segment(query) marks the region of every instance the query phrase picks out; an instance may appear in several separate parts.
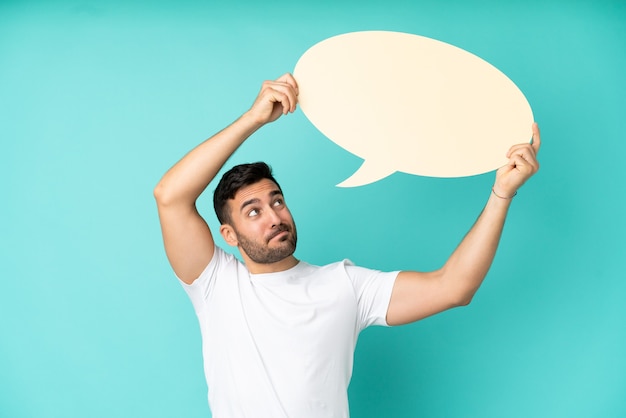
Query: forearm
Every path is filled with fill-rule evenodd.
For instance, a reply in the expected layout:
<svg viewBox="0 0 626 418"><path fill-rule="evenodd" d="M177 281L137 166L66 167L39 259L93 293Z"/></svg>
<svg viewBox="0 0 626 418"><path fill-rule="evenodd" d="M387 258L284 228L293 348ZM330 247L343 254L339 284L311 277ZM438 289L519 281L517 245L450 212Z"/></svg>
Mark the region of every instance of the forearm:
<svg viewBox="0 0 626 418"><path fill-rule="evenodd" d="M186 155L169 170L165 174L155 188L154 193L159 205L193 205L200 195L214 178L229 158L245 140L263 125L247 112L233 123L195 148Z"/></svg>
<svg viewBox="0 0 626 418"><path fill-rule="evenodd" d="M511 199L500 198L491 193L489 200L476 222L440 271L442 281L457 294L458 305L468 304L484 279L493 261L500 240Z"/></svg>
<svg viewBox="0 0 626 418"><path fill-rule="evenodd" d="M453 290L458 298L460 304L468 304L483 281L493 261L499 243L507 213L513 198L519 188L540 168L536 158L541 142L538 125L532 124L533 142L514 145L507 153L508 163L497 171L496 180L488 201L484 209L475 224L440 271L443 282Z"/></svg>
<svg viewBox="0 0 626 418"><path fill-rule="evenodd" d="M387 322L391 325L399 325L419 320L455 306L468 304L486 276L494 258L502 233L507 213L514 195L524 182L540 168L535 157L541 143L538 126L533 124L533 142L515 145L508 152L509 163L498 170L494 186L484 209L473 226L449 258L442 268L432 272L403 271L397 276L387 314Z"/></svg>

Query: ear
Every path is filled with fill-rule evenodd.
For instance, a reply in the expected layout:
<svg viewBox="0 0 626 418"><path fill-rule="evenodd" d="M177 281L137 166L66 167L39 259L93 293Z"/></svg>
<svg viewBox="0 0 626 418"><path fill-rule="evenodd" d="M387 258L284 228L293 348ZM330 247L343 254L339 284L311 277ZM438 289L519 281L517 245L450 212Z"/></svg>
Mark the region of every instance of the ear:
<svg viewBox="0 0 626 418"><path fill-rule="evenodd" d="M238 244L237 234L236 234L234 229L231 225L227 224L224 224L220 226L220 233L227 244L233 246L237 246Z"/></svg>

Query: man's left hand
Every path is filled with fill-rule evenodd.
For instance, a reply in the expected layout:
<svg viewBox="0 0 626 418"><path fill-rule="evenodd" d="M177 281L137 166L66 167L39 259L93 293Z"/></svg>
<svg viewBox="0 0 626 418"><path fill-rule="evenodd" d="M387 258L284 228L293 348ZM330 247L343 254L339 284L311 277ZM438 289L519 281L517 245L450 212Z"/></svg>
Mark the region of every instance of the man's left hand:
<svg viewBox="0 0 626 418"><path fill-rule="evenodd" d="M494 186L494 192L498 197L511 198L524 183L539 170L539 164L537 160L537 154L541 145L540 132L537 123L533 123L532 128L532 143L517 144L511 147L507 154L509 160L508 164L498 169Z"/></svg>

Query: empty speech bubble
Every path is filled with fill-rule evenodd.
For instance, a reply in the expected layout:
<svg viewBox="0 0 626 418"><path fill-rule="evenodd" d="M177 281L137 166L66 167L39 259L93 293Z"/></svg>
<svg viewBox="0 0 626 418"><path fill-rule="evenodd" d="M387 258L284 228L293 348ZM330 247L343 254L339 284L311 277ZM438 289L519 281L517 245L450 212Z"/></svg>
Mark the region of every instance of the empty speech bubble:
<svg viewBox="0 0 626 418"><path fill-rule="evenodd" d="M366 31L343 34L329 38L313 46L304 53L296 64L294 74L299 86L299 102L301 109L314 126L336 144L365 160L357 172L337 186L352 187L372 183L397 171L412 174L435 177L459 177L480 174L497 169L507 163L506 152L513 144L531 141L533 116L530 105L520 90L506 75L484 60L462 49L440 41L412 34L383 31Z"/></svg>

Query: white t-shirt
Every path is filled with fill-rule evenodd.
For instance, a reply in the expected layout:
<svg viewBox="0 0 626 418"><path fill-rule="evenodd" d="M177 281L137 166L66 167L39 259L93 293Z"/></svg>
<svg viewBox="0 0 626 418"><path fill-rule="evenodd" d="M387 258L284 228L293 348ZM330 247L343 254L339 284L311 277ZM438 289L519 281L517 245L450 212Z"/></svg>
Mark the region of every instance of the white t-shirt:
<svg viewBox="0 0 626 418"><path fill-rule="evenodd" d="M397 272L387 273L356 267L346 260L321 267L301 262L289 270L267 274L251 274L239 260L217 247L212 260L197 280L190 285L182 283L194 306L201 328L205 374L208 386L209 404L214 418L292 418L349 417L347 389L352 374L353 356L359 332L370 325L386 325L385 318Z"/></svg>

